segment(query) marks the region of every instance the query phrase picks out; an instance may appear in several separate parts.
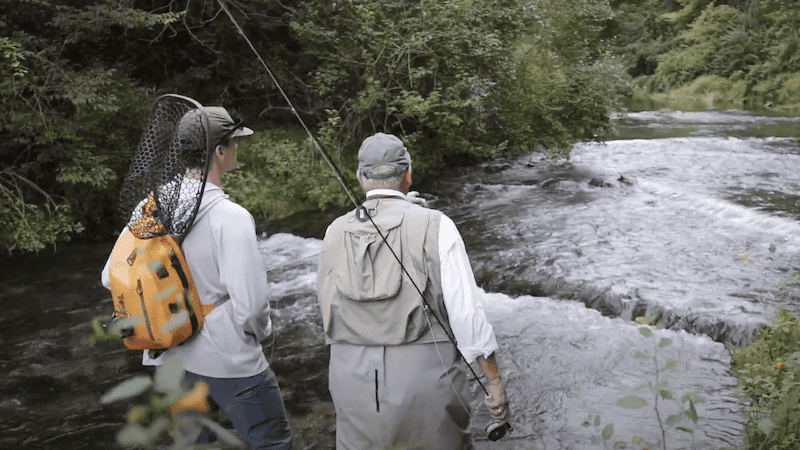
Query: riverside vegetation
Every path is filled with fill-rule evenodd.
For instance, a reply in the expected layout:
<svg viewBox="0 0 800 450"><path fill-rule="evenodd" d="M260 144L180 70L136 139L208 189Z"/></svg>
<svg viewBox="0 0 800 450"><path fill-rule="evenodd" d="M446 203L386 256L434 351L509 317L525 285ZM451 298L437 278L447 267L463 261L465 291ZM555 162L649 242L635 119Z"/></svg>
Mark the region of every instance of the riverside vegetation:
<svg viewBox="0 0 800 450"><path fill-rule="evenodd" d="M563 154L572 141L596 139L612 126L610 117L629 90L629 79L617 57L608 53L601 32L613 13L607 2L591 0L462 0L409 2L405 0L327 0L249 1L228 0L231 11L271 66L285 92L341 168L353 167L359 141L376 130L400 135L416 149L415 174L432 176L447 165L462 164L499 154L515 155L538 147ZM244 118L257 130L296 126L296 119L259 62L214 0L91 0L0 0L0 97L5 106L0 113L0 245L11 251L36 251L63 238L107 238L120 226L115 201L155 97L165 93L181 93L209 105L222 105ZM290 210L343 203L337 189L327 189L325 197L294 205L273 186L268 197L287 201ZM288 158L282 178L319 178L330 169L303 170L303 158ZM263 190L241 194L263 195Z"/></svg>
<svg viewBox="0 0 800 450"><path fill-rule="evenodd" d="M753 108L765 106L796 114L800 111L800 39L796 32L800 24L797 2L788 0L633 0L611 0L615 15L606 30L606 36L614 41L614 51L626 59L629 73L635 78L637 97L657 100L659 104L675 109L701 109L717 107L744 107Z"/></svg>
<svg viewBox="0 0 800 450"><path fill-rule="evenodd" d="M408 2L404 0L284 1L255 0L246 2L228 0L235 15L281 81L289 98L341 167L351 166L359 140L376 130L399 134L418 150L414 174L430 178L445 166L534 151L566 155L572 141L599 139L613 127L610 117L626 98L653 100L669 108L762 107L793 113L800 111L800 16L795 0L463 0ZM37 251L61 239L107 237L117 229L116 198L155 97L164 93L181 93L206 104L220 104L244 117L257 130L293 127L297 123L279 92L214 0L193 0L183 3L165 0L0 0L0 97L5 107L0 113L0 244L9 251ZM303 210L344 204L345 198L335 189L309 194L308 201L293 204L280 183L239 193L242 197L269 195L274 203L257 211L263 220ZM308 166L301 158L284 160L282 179L327 177L328 168ZM271 173L242 175L251 179L276 175Z"/></svg>
<svg viewBox="0 0 800 450"><path fill-rule="evenodd" d="M746 448L755 450L768 449L783 450L796 449L800 444L800 323L795 315L782 306L777 312L771 326L764 327L759 330L757 341L733 352L732 369L739 380L740 399L746 404L744 411ZM780 294L790 301L800 301L800 272L793 272L780 289Z"/></svg>
<svg viewBox="0 0 800 450"><path fill-rule="evenodd" d="M663 325L655 317L639 317L635 321L644 325L637 329L653 350L637 350L633 351L633 357L653 367L654 382L650 383L649 389L653 403L652 407L661 432L661 440L654 442L647 441L644 437L637 435L631 437L630 442L635 448L642 447L650 449L661 448L666 449L670 448L666 430L671 427L680 432L692 434L692 448L702 448L702 442L695 442L693 428L687 422L697 425L698 415L694 405L705 401L695 392L687 392L680 396L680 408L674 412L674 405L667 405L666 402L674 399L675 395L667 383L666 373L677 367L680 361L676 359L670 359L664 354L672 344L671 338L658 338L653 330L663 329ZM599 431L603 424L600 414L588 416L581 425L585 427L593 426L600 436L592 436L592 443L607 447L613 442L613 449L626 449L629 445L627 441L614 439L614 423L608 423ZM637 409L649 406L647 399L637 395L629 395L617 400L616 404L621 407ZM665 408L673 410L674 414L666 415ZM675 352L675 357L681 357Z"/></svg>

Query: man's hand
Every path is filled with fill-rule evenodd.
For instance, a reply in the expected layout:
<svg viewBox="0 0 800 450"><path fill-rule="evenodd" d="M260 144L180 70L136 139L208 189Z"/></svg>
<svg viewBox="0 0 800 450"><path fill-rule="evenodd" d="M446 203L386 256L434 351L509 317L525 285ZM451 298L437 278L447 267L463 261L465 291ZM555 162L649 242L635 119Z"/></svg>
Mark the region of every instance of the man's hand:
<svg viewBox="0 0 800 450"><path fill-rule="evenodd" d="M485 398L485 403L492 417L493 422L500 423L508 422L509 418L509 402L506 396L504 384L493 353L487 359L480 355L477 360L488 381L486 388L488 392Z"/></svg>
<svg viewBox="0 0 800 450"><path fill-rule="evenodd" d="M490 384L486 386L487 390L489 393L485 398L485 403L491 415L493 422L500 423L508 422L509 418L509 403L506 396L503 382L501 380L498 384Z"/></svg>
<svg viewBox="0 0 800 450"><path fill-rule="evenodd" d="M406 196L406 197L411 203L419 205L425 207L427 207L427 200L419 196L419 192L417 191L410 191Z"/></svg>

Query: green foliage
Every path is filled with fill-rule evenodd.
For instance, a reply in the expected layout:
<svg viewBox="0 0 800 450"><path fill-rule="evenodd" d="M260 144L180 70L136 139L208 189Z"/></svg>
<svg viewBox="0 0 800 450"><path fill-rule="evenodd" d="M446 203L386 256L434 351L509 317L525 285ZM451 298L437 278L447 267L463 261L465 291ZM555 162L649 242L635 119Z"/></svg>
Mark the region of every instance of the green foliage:
<svg viewBox="0 0 800 450"><path fill-rule="evenodd" d="M663 14L666 19L671 21L679 28L683 28L688 26L699 16L704 12L704 10L709 4L714 3L712 0L677 0L681 7L676 11Z"/></svg>
<svg viewBox="0 0 800 450"><path fill-rule="evenodd" d="M417 174L433 174L445 164L468 163L487 156L524 152L542 146L554 153L565 153L571 142L602 136L628 83L618 59L608 54L601 33L612 16L607 0L464 0L408 2L404 0L284 1L256 0L230 3L230 9L271 68L287 96L348 176L354 165L355 151L362 139L377 130L398 134L413 148ZM84 229L87 237L111 235L119 225L116 198L155 98L166 91L187 95L207 105L223 105L255 127L296 125L294 114L255 56L214 1L193 2L121 0L66 1L30 0L0 0L0 138L0 160L3 170L0 216L5 224L24 224L25 233L0 233L0 244L9 249L34 250ZM342 204L342 194L330 175L320 175L320 157L301 144L299 153L281 143L273 159L256 148L257 160L272 164L265 173L250 172L256 161L229 181L257 215L275 217L288 211ZM264 184L259 181L274 176L276 181Z"/></svg>
<svg viewBox="0 0 800 450"><path fill-rule="evenodd" d="M128 328L132 328L141 321L141 317L127 316L129 317L119 318L115 319L108 324L108 317L96 317L91 322L92 333L89 340L90 345L94 345L100 342L105 342L109 341L121 343L121 330Z"/></svg>
<svg viewBox="0 0 800 450"><path fill-rule="evenodd" d="M701 78L723 78L734 84L735 91L727 91L723 87L713 93L714 101L706 103L705 107L717 107L721 104L741 104L760 105L768 102L790 111L800 111L800 96L796 87L797 75L800 70L800 39L796 32L800 25L800 13L796 2L779 0L773 1L738 1L682 0L675 2L664 2L659 0L613 1L615 16L604 33L614 39L616 50L626 61L630 74L641 77L637 84L647 92L669 94L670 104L677 101L674 107L681 107L685 100L685 93L673 93L678 89L685 88Z"/></svg>
<svg viewBox="0 0 800 450"><path fill-rule="evenodd" d="M111 218L118 185L118 174L126 166L140 132L149 96L118 70L103 63L98 52L87 48L113 33L111 27L131 19L108 2L79 8L39 1L14 2L3 0L0 18L5 34L0 40L0 49L4 57L0 69L3 74L0 93L4 107L0 112L0 159L5 167L1 178L0 215L5 231L0 234L0 244L9 249L39 250L47 244L86 228L92 232ZM130 27L151 26L133 20ZM110 16L116 21L106 23Z"/></svg>
<svg viewBox="0 0 800 450"><path fill-rule="evenodd" d="M128 401L127 425L117 433L117 443L124 448L206 449L245 448L245 444L236 433L223 427L202 413L208 409L206 398L207 388L202 388L199 383L193 386L188 386L184 378L185 372L181 360L171 360L156 369L155 376L141 375L127 379L101 397L100 402L104 404L119 401ZM194 444L193 440L201 427L208 427L217 437L217 442L210 444ZM168 446L164 445L166 438L173 442Z"/></svg>
<svg viewBox="0 0 800 450"><path fill-rule="evenodd" d="M271 219L285 217L299 211L320 210L344 205L349 198L322 157L308 141L304 130L276 129L257 133L251 137L238 139L239 147L237 158L241 169L225 174L223 181L226 191L238 203L259 219ZM360 189L351 171L346 171L347 167L341 167L350 177L345 180L358 196Z"/></svg>
<svg viewBox="0 0 800 450"><path fill-rule="evenodd" d="M800 271L793 271L782 281L778 287L778 292L781 297L791 301L791 300L800 299Z"/></svg>
<svg viewBox="0 0 800 450"><path fill-rule="evenodd" d="M292 26L307 53L319 60L313 85L329 115L320 132L330 137L329 149L351 167L359 141L373 132L382 131L400 135L415 150L415 169L423 173L438 168L441 163L501 152L529 151L537 144L565 147L565 142L597 134L608 122L607 100L590 95L602 82L593 83L595 75L609 71L610 66L597 66L592 58L600 48L594 42L597 26L609 13L606 2L596 1L549 2L543 1L530 3L507 0L405 2L398 0L349 0L333 3L319 0L302 3ZM620 85L616 83L599 91L599 97L614 91ZM550 56L546 61L536 61L540 55ZM581 65L578 56L590 58Z"/></svg>
<svg viewBox="0 0 800 450"><path fill-rule="evenodd" d="M193 2L118 0L96 0L91 2L30 0L0 0L0 100L0 162L3 166L0 218L4 224L21 224L21 231L5 228L0 235L0 244L10 250L35 250L85 229L84 236L105 238L120 227L116 199L155 98L166 91L192 96L205 104L219 104L241 94L240 89L258 90L260 96L250 95L258 110L265 111L263 99L276 89L265 84L263 69L227 22L214 22L219 6L216 2ZM288 18L286 8L264 0L251 2L239 9L271 44L268 52L282 55L293 40L284 38L287 19L276 24L270 16L279 7ZM293 77L286 85L290 93L295 85ZM297 61L297 56L285 60Z"/></svg>
<svg viewBox="0 0 800 450"><path fill-rule="evenodd" d="M30 181L18 175L8 168L0 172L0 244L10 249L19 248L29 251L37 251L43 249L48 244L55 244L57 237L70 233L82 231L82 225L78 222L73 222L69 205L56 203L50 196L44 193L45 202L41 204L26 203L22 194L29 185ZM34 186L35 192L40 190Z"/></svg>
<svg viewBox="0 0 800 450"><path fill-rule="evenodd" d="M655 75L665 80L672 86L678 86L693 80L702 74L713 73L711 64L720 60L715 58L728 58L719 63L719 70L737 70L743 68L730 63L738 60L737 56L729 54L733 47L724 47L730 45L731 33L735 37L741 26L741 14L733 8L727 5L708 5L702 11L698 17L692 21L689 28L679 33L674 41L674 49L660 57L660 62ZM727 73L718 73L723 76Z"/></svg>
<svg viewBox="0 0 800 450"><path fill-rule="evenodd" d="M514 62L506 45L519 34L526 18L522 10L515 15L513 2L490 1L408 2L396 0L372 1L351 1L332 3L325 1L305 2L292 25L307 52L320 60L313 86L325 100L326 109L335 112L338 121L328 121L327 125L335 128L327 133L337 138L330 150L341 157L346 148L350 150L348 162L353 162L352 151L362 139L377 130L401 135L407 143L424 145L415 161L415 167L423 170L436 162L435 158L449 154L478 152L501 142L501 136L489 137L489 127L495 128L492 109L496 104L498 85L506 83L514 72Z"/></svg>
<svg viewBox="0 0 800 450"><path fill-rule="evenodd" d="M617 405L626 408L640 408L648 405L646 400L640 397L636 396L627 396L622 398L617 401Z"/></svg>
<svg viewBox="0 0 800 450"><path fill-rule="evenodd" d="M9 89L9 85L17 82L27 73L27 69L22 65L25 58L21 44L7 37L0 37L0 51L3 57L0 63L0 83L2 83L0 89L4 90Z"/></svg>
<svg viewBox="0 0 800 450"><path fill-rule="evenodd" d="M613 18L607 22L603 35L613 42L614 52L624 61L628 68L628 73L633 76L652 75L657 67L657 57L671 48L670 40L675 35L675 24L665 17L663 6L664 2L653 0L623 1L612 2L614 13Z"/></svg>
<svg viewBox="0 0 800 450"><path fill-rule="evenodd" d="M614 428L613 423L609 423L603 426L600 415L593 415L589 414L582 424L583 427L587 427L594 426L595 434L591 439L592 444L597 445L602 445L607 448L614 434ZM623 441L615 441L612 448L617 449L623 449L628 448L627 442Z"/></svg>
<svg viewBox="0 0 800 450"><path fill-rule="evenodd" d="M732 371L739 379L739 396L746 405L744 409L746 449L768 449L785 450L797 448L800 443L800 323L795 315L782 306L776 313L771 325L759 329L757 340L748 346L733 351Z"/></svg>
<svg viewBox="0 0 800 450"><path fill-rule="evenodd" d="M693 442L693 449L702 444L694 442L694 430L690 425L697 425L698 417L695 404L705 402L696 392L686 392L680 398L680 407L676 412L673 404L672 409L675 413L662 418L670 401L675 401L675 395L669 388L667 384L667 372L676 368L680 362L676 359L667 359L663 353L673 344L672 338L659 338L654 330L663 328L658 319L651 317L639 317L635 321L644 325L637 328L643 339L651 342L652 352L648 350L637 350L633 351L634 358L652 366L655 381L650 383L649 391L653 399L652 407L661 431L661 439L654 442L648 441L641 436L633 436L630 442L637 447L668 449L667 432L668 428L691 434ZM643 397L636 395L628 395L617 400L616 405L623 408L638 409L646 407L651 404ZM596 445L601 444L607 449L614 432L613 424L608 423L603 429L599 436L592 436L592 443ZM601 425L600 416L589 415L582 425L586 427L594 425L596 431ZM625 441L615 441L613 448L618 449L627 448L629 444Z"/></svg>

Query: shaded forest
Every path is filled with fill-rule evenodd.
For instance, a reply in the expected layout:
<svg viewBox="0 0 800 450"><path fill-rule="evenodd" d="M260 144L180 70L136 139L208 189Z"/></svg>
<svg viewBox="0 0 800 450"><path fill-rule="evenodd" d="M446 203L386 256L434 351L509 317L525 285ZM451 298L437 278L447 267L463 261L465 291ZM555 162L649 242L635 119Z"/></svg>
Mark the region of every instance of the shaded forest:
<svg viewBox="0 0 800 450"><path fill-rule="evenodd" d="M613 125L610 117L633 95L668 96L685 89L741 104L797 105L798 101L800 9L796 1L639 0L635 1L577 0L419 0L286 0L226 1L227 5L298 110L342 168L352 167L359 141L376 130L400 135L415 153L415 175L432 176L449 166L534 151L567 156L570 142L600 139ZM0 0L0 94L4 107L0 112L0 243L9 251L36 251L63 238L106 239L122 226L116 211L116 198L155 98L167 92L187 95L206 105L223 105L259 132L239 153L251 155L229 181L231 194L245 206L255 206L254 215L265 220L294 210L342 205L345 199L326 168L304 142L290 109L260 63L215 0ZM281 199L265 207L264 198Z"/></svg>
<svg viewBox="0 0 800 450"><path fill-rule="evenodd" d="M729 105L752 108L767 105L796 115L800 110L800 54L798 50L800 39L800 2L780 0L643 0L639 1L612 1L611 5L615 12L614 19L608 23L604 36L613 41L613 51L625 59L628 73L633 76L640 94L670 98L705 95L709 98L708 106Z"/></svg>

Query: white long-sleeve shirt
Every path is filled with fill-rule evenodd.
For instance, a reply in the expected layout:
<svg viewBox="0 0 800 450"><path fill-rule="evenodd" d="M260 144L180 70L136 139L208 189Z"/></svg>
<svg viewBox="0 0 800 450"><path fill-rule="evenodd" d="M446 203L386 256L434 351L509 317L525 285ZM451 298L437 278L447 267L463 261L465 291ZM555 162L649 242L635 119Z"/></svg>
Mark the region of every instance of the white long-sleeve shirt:
<svg viewBox="0 0 800 450"><path fill-rule="evenodd" d="M492 326L487 319L482 303L482 291L477 287L462 238L451 218L442 214L438 238L441 279L444 303L447 310L450 325L456 339L458 348L468 363L473 363L478 356L489 357L498 347ZM398 191L385 189L369 190L368 197L379 196L390 196L400 197L404 195Z"/></svg>
<svg viewBox="0 0 800 450"><path fill-rule="evenodd" d="M215 308L205 317L201 332L184 343L169 349L156 359L149 358L148 351L144 352L143 365L159 365L171 359L182 359L185 369L200 375L218 378L238 378L255 376L269 367L260 342L271 333L269 297L265 264L259 251L254 220L245 209L229 200L221 188L207 182L198 215L181 246L202 304L215 304ZM108 271L110 258L102 272L102 284L109 289Z"/></svg>

